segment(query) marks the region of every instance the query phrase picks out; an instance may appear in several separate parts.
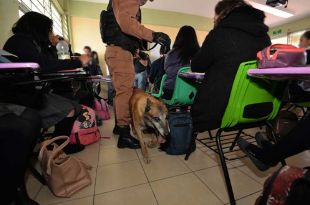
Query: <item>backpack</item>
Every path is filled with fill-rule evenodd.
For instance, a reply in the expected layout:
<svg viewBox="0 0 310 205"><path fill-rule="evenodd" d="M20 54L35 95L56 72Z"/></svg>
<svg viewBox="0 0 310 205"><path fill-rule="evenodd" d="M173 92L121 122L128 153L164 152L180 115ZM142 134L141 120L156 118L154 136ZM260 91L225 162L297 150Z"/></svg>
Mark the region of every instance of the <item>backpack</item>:
<svg viewBox="0 0 310 205"><path fill-rule="evenodd" d="M257 199L255 205L306 205L310 204L310 175L309 168L305 168L305 169L287 166L284 166L274 173L265 181L262 195Z"/></svg>
<svg viewBox="0 0 310 205"><path fill-rule="evenodd" d="M110 116L108 106L105 100L98 96L99 97L95 97L94 104L95 110L98 117L102 120L106 120L110 119Z"/></svg>
<svg viewBox="0 0 310 205"><path fill-rule="evenodd" d="M258 63L258 68L272 68L281 67L298 66L305 65L306 63L306 54L304 49L302 48L298 48L292 45L280 44L275 44L265 48L261 51L257 53Z"/></svg>
<svg viewBox="0 0 310 205"><path fill-rule="evenodd" d="M168 117L168 121L170 130L170 134L165 143L161 148L163 150L168 154L171 155L179 155L186 154L192 142L193 129L192 118L190 112L186 111L178 111L174 112L169 112Z"/></svg>
<svg viewBox="0 0 310 205"><path fill-rule="evenodd" d="M95 111L92 109L86 106L82 105L82 108L80 113L74 123L73 126L70 137L70 144L79 144L86 145L94 143L98 141L101 137L101 136L96 123Z"/></svg>

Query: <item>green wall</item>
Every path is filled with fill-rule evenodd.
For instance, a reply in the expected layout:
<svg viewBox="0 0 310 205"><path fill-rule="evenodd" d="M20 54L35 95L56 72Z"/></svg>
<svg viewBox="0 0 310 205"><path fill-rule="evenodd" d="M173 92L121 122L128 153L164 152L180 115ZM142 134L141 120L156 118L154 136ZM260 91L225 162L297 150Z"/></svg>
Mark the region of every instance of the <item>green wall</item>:
<svg viewBox="0 0 310 205"><path fill-rule="evenodd" d="M277 26L270 28L269 35L270 33L271 38L277 38L285 36L289 33L303 30L308 29L310 29L310 16L309 16L302 19L285 24L278 26Z"/></svg>
<svg viewBox="0 0 310 205"><path fill-rule="evenodd" d="M18 19L19 18L18 13L19 4L18 6L18 0L0 0L0 44L0 48L1 50L3 46L6 41L11 35L11 29L13 25Z"/></svg>
<svg viewBox="0 0 310 205"><path fill-rule="evenodd" d="M146 24L165 26L174 27L180 27L184 25L192 25L195 29L200 30L208 31L212 29L213 25L213 19L207 18L201 16L191 15L175 12L162 11L151 9L142 9L143 14L142 19L143 23ZM100 3L96 3L80 1L74 1L70 0L70 15L73 16L98 19L101 11L107 7L107 4Z"/></svg>

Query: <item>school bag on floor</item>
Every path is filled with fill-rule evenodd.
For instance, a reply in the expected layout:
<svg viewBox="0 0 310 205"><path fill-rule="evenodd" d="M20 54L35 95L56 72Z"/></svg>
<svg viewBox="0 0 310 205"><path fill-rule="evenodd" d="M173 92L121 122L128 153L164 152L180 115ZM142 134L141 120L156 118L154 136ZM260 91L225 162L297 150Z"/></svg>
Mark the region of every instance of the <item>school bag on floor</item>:
<svg viewBox="0 0 310 205"><path fill-rule="evenodd" d="M256 201L255 205L310 205L310 173L309 168L303 168L305 169L294 167L284 166L277 171L273 174L265 181L262 195Z"/></svg>
<svg viewBox="0 0 310 205"><path fill-rule="evenodd" d="M97 116L102 120L106 120L110 119L110 115L108 106L105 100L103 99L99 96L97 97L95 97L94 104L95 104L94 106Z"/></svg>
<svg viewBox="0 0 310 205"><path fill-rule="evenodd" d="M82 109L81 109L80 113L74 123L73 126L70 137L70 144L81 144L86 145L94 143L98 141L101 137L100 132L97 126L96 121L95 111L92 109L86 106L82 105Z"/></svg>
<svg viewBox="0 0 310 205"><path fill-rule="evenodd" d="M161 149L165 151L167 154L174 155L179 155L186 154L192 142L193 126L192 122L192 118L189 111L177 111L175 112L169 112L168 117L168 121L170 130L170 134L166 141L165 145L163 145Z"/></svg>

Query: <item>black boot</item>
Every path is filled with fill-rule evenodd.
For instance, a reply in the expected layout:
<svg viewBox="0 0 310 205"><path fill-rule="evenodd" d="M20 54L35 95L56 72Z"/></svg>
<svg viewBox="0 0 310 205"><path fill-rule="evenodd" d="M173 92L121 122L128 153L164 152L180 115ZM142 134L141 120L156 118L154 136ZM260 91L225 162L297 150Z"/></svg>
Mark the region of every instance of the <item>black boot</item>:
<svg viewBox="0 0 310 205"><path fill-rule="evenodd" d="M17 188L17 194L16 201L16 205L40 205L40 204L30 198L24 185L21 185L21 186Z"/></svg>
<svg viewBox="0 0 310 205"><path fill-rule="evenodd" d="M118 148L125 148L136 149L140 148L140 144L139 141L130 135L130 128L129 126L125 126L123 127L119 127L119 137L118 142L117 144Z"/></svg>
<svg viewBox="0 0 310 205"><path fill-rule="evenodd" d="M113 129L113 134L118 135L120 134L120 130L118 129L120 129L118 125L117 127L116 123Z"/></svg>

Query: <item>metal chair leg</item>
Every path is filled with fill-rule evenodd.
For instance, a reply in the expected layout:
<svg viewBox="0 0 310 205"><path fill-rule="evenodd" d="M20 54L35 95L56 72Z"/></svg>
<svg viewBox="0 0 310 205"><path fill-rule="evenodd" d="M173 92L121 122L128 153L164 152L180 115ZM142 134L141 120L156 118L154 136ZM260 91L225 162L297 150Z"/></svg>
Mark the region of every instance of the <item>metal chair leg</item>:
<svg viewBox="0 0 310 205"><path fill-rule="evenodd" d="M212 134L210 130L208 130L208 135L209 133L210 140L213 140L213 138Z"/></svg>
<svg viewBox="0 0 310 205"><path fill-rule="evenodd" d="M217 132L216 137L216 143L217 147L221 162L223 172L225 180L227 190L229 197L230 203L231 205L235 205L236 203L234 196L234 195L230 179L229 174L226 163L225 159L224 154L221 143L221 134L223 130L221 129L220 128Z"/></svg>
<svg viewBox="0 0 310 205"><path fill-rule="evenodd" d="M242 132L242 130L239 130L230 148L230 150L231 152L234 148L237 142L237 141L239 138Z"/></svg>

